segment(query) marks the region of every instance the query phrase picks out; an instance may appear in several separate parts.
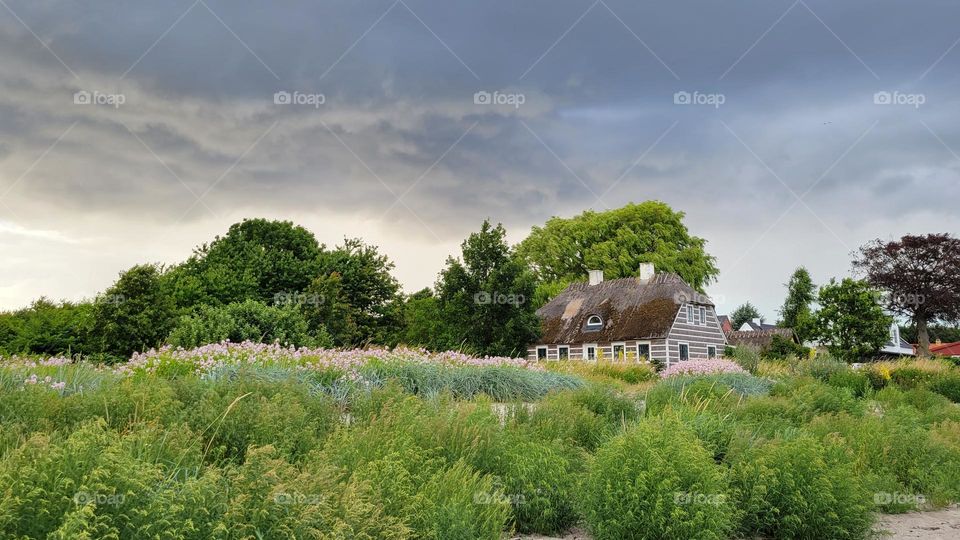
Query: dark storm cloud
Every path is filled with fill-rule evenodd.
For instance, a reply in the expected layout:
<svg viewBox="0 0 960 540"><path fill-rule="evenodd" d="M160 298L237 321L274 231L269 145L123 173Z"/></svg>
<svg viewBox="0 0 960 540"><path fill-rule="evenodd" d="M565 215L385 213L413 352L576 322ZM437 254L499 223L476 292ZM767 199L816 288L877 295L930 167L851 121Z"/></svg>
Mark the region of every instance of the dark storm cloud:
<svg viewBox="0 0 960 540"><path fill-rule="evenodd" d="M822 254L821 271L837 275L847 270L848 248L870 237L902 233L905 226L957 230L952 205L958 193L957 71L960 5L953 2L699 1L644 3L617 1L444 2L416 0L305 2L33 2L5 0L10 10L0 7L0 49L4 64L0 93L0 196L21 211L0 217L46 230L41 216L54 212L151 220L157 224L198 222L233 209L357 214L424 235L424 225L445 241L460 238L487 215L522 230L553 215L619 206L630 200L661 199L686 212L695 233L708 238L723 267L744 259L717 284L732 297L754 295L772 317L774 288L750 292L743 267L769 275L775 289L802 258L771 260L772 239L788 237ZM74 105L77 90L124 94L120 108ZM275 91L322 93L326 101L319 107L273 104ZM521 93L526 101L518 107L474 104L475 92ZM722 105L676 105L676 92L723 97ZM922 105L873 103L877 92L923 97Z"/></svg>

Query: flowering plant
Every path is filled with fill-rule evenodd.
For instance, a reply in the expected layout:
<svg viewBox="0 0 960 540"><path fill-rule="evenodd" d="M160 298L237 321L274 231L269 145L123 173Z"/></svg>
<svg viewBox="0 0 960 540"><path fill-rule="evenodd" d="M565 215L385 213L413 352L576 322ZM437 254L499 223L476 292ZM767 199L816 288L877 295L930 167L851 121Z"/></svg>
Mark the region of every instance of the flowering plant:
<svg viewBox="0 0 960 540"><path fill-rule="evenodd" d="M665 378L677 375L699 375L725 373L746 373L746 371L736 363L732 361L720 359L696 359L692 360L684 361L672 365L661 373L661 377Z"/></svg>

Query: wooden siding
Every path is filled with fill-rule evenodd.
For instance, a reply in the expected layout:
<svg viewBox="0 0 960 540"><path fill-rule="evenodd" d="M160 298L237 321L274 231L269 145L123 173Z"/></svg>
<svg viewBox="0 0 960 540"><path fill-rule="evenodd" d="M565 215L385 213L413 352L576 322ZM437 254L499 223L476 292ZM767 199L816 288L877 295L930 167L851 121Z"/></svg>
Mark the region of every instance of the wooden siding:
<svg viewBox="0 0 960 540"><path fill-rule="evenodd" d="M651 340L628 340L614 343L624 343L628 355L632 352L636 355L638 343L650 343L650 359L658 359L665 362L667 355L666 339L653 339ZM547 347L547 361L554 361L559 360L559 347L567 344L551 344L547 345L532 346L527 349L527 359L531 361L537 361L537 348L542 347ZM596 342L598 351L604 359L609 360L613 358L613 342ZM569 359L583 360L583 344L569 344Z"/></svg>
<svg viewBox="0 0 960 540"><path fill-rule="evenodd" d="M699 311L700 306L693 305L694 317L692 321L688 319L687 304L683 304L679 310L666 340L668 344L668 365L680 361L679 345L686 342L689 346L689 355L691 359L708 357L708 346L716 346L718 357L722 355L727 342L713 307L705 306L706 321L700 322Z"/></svg>

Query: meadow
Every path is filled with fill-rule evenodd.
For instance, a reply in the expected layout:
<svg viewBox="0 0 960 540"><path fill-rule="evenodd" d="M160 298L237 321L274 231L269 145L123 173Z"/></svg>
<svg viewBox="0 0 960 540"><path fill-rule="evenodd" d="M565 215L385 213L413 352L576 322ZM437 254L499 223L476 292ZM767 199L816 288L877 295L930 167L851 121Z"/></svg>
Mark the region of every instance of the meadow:
<svg viewBox="0 0 960 540"><path fill-rule="evenodd" d="M960 369L946 361L922 360L872 364L856 369L829 358L768 362L746 352L731 360L700 361L659 373L646 364L558 362L538 364L510 358L482 358L412 349L344 351L225 342L189 350L166 348L135 355L126 363L103 367L65 358L20 357L0 359L0 532L6 538L330 538L498 539L517 533L560 534L574 526L585 528L594 539L651 538L868 538L879 514L950 506L960 497Z"/></svg>

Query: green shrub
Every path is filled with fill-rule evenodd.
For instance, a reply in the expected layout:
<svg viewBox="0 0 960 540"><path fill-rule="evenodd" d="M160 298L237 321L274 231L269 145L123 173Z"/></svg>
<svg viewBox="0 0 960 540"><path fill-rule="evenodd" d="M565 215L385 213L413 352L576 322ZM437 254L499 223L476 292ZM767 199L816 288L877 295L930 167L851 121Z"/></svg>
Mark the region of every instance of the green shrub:
<svg viewBox="0 0 960 540"><path fill-rule="evenodd" d="M250 341L268 343L279 342L285 345L304 346L309 345L330 346L331 342L315 343L315 339L308 334L308 324L295 306L275 307L253 300L247 300L218 307L202 305L195 314L182 317L170 333L167 342L178 347L189 348L228 340L235 343Z"/></svg>
<svg viewBox="0 0 960 540"><path fill-rule="evenodd" d="M955 403L960 403L960 370L956 370L940 373L934 376L928 384L930 389L948 398Z"/></svg>
<svg viewBox="0 0 960 540"><path fill-rule="evenodd" d="M932 378L932 375L928 372L912 366L897 366L897 368L891 371L891 377L892 381L902 388L909 389L915 388L922 385Z"/></svg>
<svg viewBox="0 0 960 540"><path fill-rule="evenodd" d="M731 471L731 483L737 498L735 504L743 513L739 532L748 538L757 535L769 538L864 538L872 524L870 497L868 490L861 480L852 458L838 445L821 443L808 435L788 440L776 439L754 447L733 464Z"/></svg>
<svg viewBox="0 0 960 540"><path fill-rule="evenodd" d="M872 389L872 384L867 374L859 371L850 370L838 371L831 374L826 382L832 386L849 389L854 396L859 398L865 396L868 391Z"/></svg>
<svg viewBox="0 0 960 540"><path fill-rule="evenodd" d="M844 445L855 459L862 475L868 480L880 509L889 512L900 512L914 510L921 499L938 507L960 498L960 448L948 442L934 438L928 430L919 425L917 410L910 412L907 407L902 407L882 417L872 416L857 418L844 414L818 417L810 425L810 430L826 439L839 435Z"/></svg>
<svg viewBox="0 0 960 540"><path fill-rule="evenodd" d="M550 534L565 531L577 521L578 516L574 504L577 479L575 466L568 457L568 451L560 444L523 441L510 445L503 457L505 463L500 472L502 480L502 490L513 509L513 515L517 530L521 532Z"/></svg>
<svg viewBox="0 0 960 540"><path fill-rule="evenodd" d="M528 420L526 426L532 437L542 440L553 441L561 441L590 451L594 450L614 433L616 428L599 415L570 400L568 392L558 392L550 395L540 402Z"/></svg>
<svg viewBox="0 0 960 540"><path fill-rule="evenodd" d="M416 538L435 540L469 540L478 539L499 540L510 517L510 504L503 493L498 489L490 476L482 476L463 462L457 462L452 467L435 473L422 488L421 506L412 523Z"/></svg>
<svg viewBox="0 0 960 540"><path fill-rule="evenodd" d="M641 538L727 538L734 525L733 511L727 499L726 482L722 468L715 464L709 452L703 448L692 431L676 420L658 418L644 420L623 434L612 439L597 451L596 458L583 486L583 513L587 525L597 540Z"/></svg>
<svg viewBox="0 0 960 540"><path fill-rule="evenodd" d="M631 384L636 384L656 379L657 375L657 370L651 365L645 364L598 362L597 364L589 366L591 374L609 377L615 379Z"/></svg>
<svg viewBox="0 0 960 540"><path fill-rule="evenodd" d="M845 362L836 359L829 355L824 354L808 359L803 360L796 365L796 374L810 376L822 382L827 382L833 374L843 372L847 372L851 370L850 366Z"/></svg>
<svg viewBox="0 0 960 540"><path fill-rule="evenodd" d="M744 369L752 374L756 373L761 358L760 353L756 347L746 346L739 346L731 350L732 356L725 353L725 357L732 359Z"/></svg>
<svg viewBox="0 0 960 540"><path fill-rule="evenodd" d="M834 413L845 412L855 415L863 415L864 405L862 401L858 401L850 389L835 387L807 379L796 379L788 383L775 385L771 391L771 395L788 397L794 414L792 416L808 420L820 413Z"/></svg>

